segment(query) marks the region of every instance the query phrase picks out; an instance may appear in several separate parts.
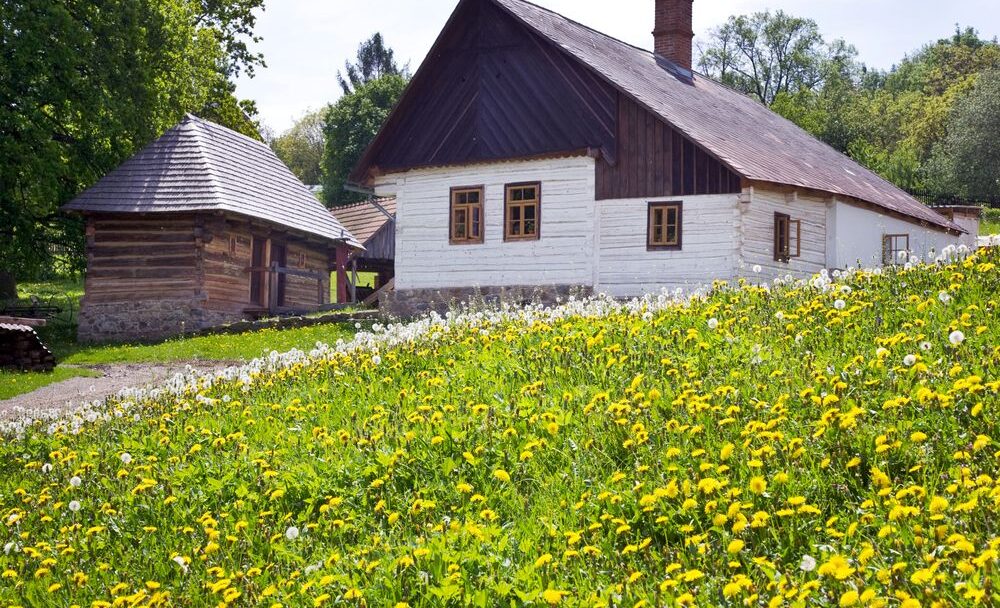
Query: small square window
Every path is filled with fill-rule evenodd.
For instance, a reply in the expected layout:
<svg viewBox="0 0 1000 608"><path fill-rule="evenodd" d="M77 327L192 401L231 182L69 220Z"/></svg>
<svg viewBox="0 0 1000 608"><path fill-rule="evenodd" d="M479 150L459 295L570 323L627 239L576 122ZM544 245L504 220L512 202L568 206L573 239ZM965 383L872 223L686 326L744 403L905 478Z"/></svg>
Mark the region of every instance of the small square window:
<svg viewBox="0 0 1000 608"><path fill-rule="evenodd" d="M908 234L890 234L883 236L883 264L888 265L905 264L908 260L910 251Z"/></svg>
<svg viewBox="0 0 1000 608"><path fill-rule="evenodd" d="M536 240L540 238L540 183L530 184L512 184L506 186L505 207L504 236L506 241L521 240Z"/></svg>
<svg viewBox="0 0 1000 608"><path fill-rule="evenodd" d="M775 261L787 263L793 258L801 257L801 220L792 220L789 215L781 213L775 213L774 220L774 257Z"/></svg>
<svg viewBox="0 0 1000 608"><path fill-rule="evenodd" d="M477 244L483 242L482 211L483 188L479 187L453 188L451 194L450 229L450 243L455 244Z"/></svg>
<svg viewBox="0 0 1000 608"><path fill-rule="evenodd" d="M659 250L682 249L682 202L666 202L664 203L650 203L648 209L647 238L647 249L652 250Z"/></svg>

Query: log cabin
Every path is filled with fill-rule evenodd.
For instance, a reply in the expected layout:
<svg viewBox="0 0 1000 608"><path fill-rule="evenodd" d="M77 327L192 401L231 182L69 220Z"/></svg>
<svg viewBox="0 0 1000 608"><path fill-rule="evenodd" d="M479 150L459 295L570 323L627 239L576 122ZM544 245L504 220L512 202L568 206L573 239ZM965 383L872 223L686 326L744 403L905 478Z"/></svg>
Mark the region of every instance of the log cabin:
<svg viewBox="0 0 1000 608"><path fill-rule="evenodd" d="M693 0L655 0L653 52L632 46L524 0L461 0L392 113L353 171L353 183L397 200L395 288L389 309L403 315L473 296L551 300L572 292L601 292L618 298L747 277L759 282L785 276L805 277L826 269L893 264L914 254L921 257L954 244L973 245L975 226L949 219L745 95L692 70Z"/></svg>
<svg viewBox="0 0 1000 608"><path fill-rule="evenodd" d="M82 214L86 222L87 269L77 335L84 342L123 341L157 339L259 316L315 311L330 302L330 272L339 265L342 272L350 253L364 248L263 143L213 123L190 115L64 207L66 211Z"/></svg>

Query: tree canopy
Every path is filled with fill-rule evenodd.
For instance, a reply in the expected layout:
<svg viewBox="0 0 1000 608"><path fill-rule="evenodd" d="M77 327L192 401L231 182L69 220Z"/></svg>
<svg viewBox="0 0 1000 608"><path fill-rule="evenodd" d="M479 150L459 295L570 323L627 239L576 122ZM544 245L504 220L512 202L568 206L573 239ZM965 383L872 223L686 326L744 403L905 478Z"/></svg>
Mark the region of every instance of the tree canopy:
<svg viewBox="0 0 1000 608"><path fill-rule="evenodd" d="M349 60L345 61L345 73L338 72L338 81L345 95L352 93L363 85L387 75L398 75L409 79L408 66L399 66L394 59L394 51L388 47L380 33L375 33L371 38L360 44L353 63Z"/></svg>
<svg viewBox="0 0 1000 608"><path fill-rule="evenodd" d="M324 174L323 189L325 202L330 205L344 204L361 200L361 195L343 190L349 174L388 116L407 84L407 78L398 74L388 74L361 85L351 93L343 96L327 112L324 132L326 136L326 153L324 159Z"/></svg>
<svg viewBox="0 0 1000 608"><path fill-rule="evenodd" d="M309 185L319 185L322 180L322 168L325 144L324 126L328 109L325 108L307 112L289 129L271 141L270 145L276 154L292 171L300 180Z"/></svg>
<svg viewBox="0 0 1000 608"><path fill-rule="evenodd" d="M192 112L257 137L254 103L235 99L232 75L263 65L261 56L250 51L248 44L253 42L254 10L263 6L263 0L94 0L87 2L53 2L49 0L9 0L0 16L0 145L0 269L25 279L52 269L55 259L77 268L83 263L80 223L57 212L62 205L178 121L185 112Z"/></svg>

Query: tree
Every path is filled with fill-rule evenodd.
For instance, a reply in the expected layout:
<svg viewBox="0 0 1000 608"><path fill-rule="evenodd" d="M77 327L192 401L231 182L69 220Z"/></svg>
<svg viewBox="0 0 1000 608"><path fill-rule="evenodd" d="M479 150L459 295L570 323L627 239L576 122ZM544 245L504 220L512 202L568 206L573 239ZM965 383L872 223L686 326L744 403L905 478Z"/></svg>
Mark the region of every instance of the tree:
<svg viewBox="0 0 1000 608"><path fill-rule="evenodd" d="M182 118L184 112L195 112L247 133L256 134L253 104L236 100L230 75L262 64L259 55L250 54L243 39L253 29L253 11L263 0L94 0L87 2L52 2L48 0L9 0L0 14L0 188L0 270L22 279L50 272L58 253L72 270L83 266L83 235L80 220L59 214L59 207Z"/></svg>
<svg viewBox="0 0 1000 608"><path fill-rule="evenodd" d="M356 62L345 61L346 75L338 71L338 81L346 96L365 84L391 74L409 78L407 66L398 66L394 58L394 51L385 44L381 33L375 33L370 39L360 44L356 56Z"/></svg>
<svg viewBox="0 0 1000 608"><path fill-rule="evenodd" d="M708 44L700 49L699 67L707 74L756 98L770 106L781 93L790 94L817 88L829 73L829 63L845 65L853 61L857 53L855 48L839 40L831 44L825 42L814 21L791 16L782 11L774 12L766 11L748 15L730 17L727 23L711 32Z"/></svg>
<svg viewBox="0 0 1000 608"><path fill-rule="evenodd" d="M322 179L322 169L325 146L324 125L328 108L308 112L289 129L269 143L275 153L292 171L300 180L309 185L320 184Z"/></svg>
<svg viewBox="0 0 1000 608"><path fill-rule="evenodd" d="M325 126L326 144L323 187L325 201L330 205L343 204L360 200L360 195L343 190L351 171L388 116L392 108L401 95L408 80L399 74L388 74L359 86L354 92L344 96L328 109Z"/></svg>
<svg viewBox="0 0 1000 608"><path fill-rule="evenodd" d="M931 169L933 188L938 194L959 196L966 199L985 201L1000 200L1000 95L1000 67L983 73L970 93L956 102L947 123L947 135L935 148Z"/></svg>

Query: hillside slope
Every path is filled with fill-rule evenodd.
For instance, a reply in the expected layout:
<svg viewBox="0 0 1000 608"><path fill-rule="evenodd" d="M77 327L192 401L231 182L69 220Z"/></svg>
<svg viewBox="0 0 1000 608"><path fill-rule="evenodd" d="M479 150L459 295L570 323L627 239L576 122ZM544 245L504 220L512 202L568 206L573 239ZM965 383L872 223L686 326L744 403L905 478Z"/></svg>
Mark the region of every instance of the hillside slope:
<svg viewBox="0 0 1000 608"><path fill-rule="evenodd" d="M870 606L995 605L998 568L1000 333L1000 254L994 251L949 264L816 279L810 284L725 289L685 302L663 296L622 304L606 301L570 302L560 309L473 313L362 333L353 343L271 358L210 380L177 382L159 395L136 394L47 426L8 426L19 435L0 445L0 605L349 605L394 606L639 605Z"/></svg>

